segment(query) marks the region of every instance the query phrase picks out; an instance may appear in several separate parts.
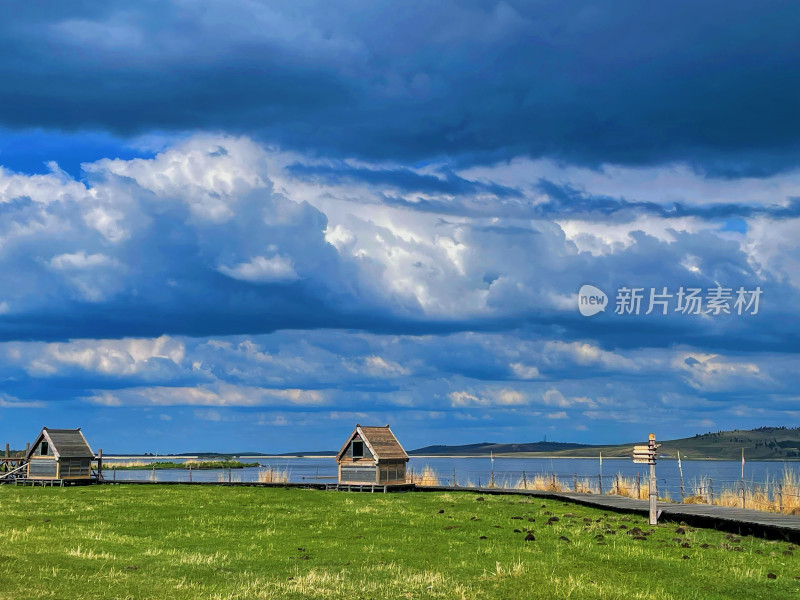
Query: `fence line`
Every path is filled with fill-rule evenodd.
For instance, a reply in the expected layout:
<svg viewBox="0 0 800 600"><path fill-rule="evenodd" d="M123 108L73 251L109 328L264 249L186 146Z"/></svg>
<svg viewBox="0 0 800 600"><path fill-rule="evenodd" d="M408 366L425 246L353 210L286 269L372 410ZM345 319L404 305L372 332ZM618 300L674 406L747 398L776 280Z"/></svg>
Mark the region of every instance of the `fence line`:
<svg viewBox="0 0 800 600"><path fill-rule="evenodd" d="M673 501L677 503L729 506L800 515L800 477L787 468L780 478L772 477L759 482L753 479L715 479L707 476L685 481L685 488L678 480L670 486L667 478L657 477L660 501L673 502L668 487L680 490L680 498ZM615 495L645 500L649 493L649 474L638 473L634 476L624 476L620 473L603 475L583 475L541 471L533 473L493 471L487 487L491 488L584 493L602 495ZM425 485L436 486L443 482L460 487L481 487L480 475L486 472L464 471L459 479L455 472L443 479L429 467L425 467L421 474L409 469L409 482Z"/></svg>
<svg viewBox="0 0 800 600"><path fill-rule="evenodd" d="M542 470L489 471L448 469L441 473L428 466L415 469L409 465L406 481L423 486L446 485L467 488L487 487L503 490L534 490L620 496L646 500L649 492L649 474L645 471L631 475L624 475L620 472L608 474L584 474ZM666 502L728 506L800 515L800 470L787 468L781 474L766 476L762 482L751 477L741 478L696 476L692 478L657 477L660 500ZM335 475L323 472L317 467L307 475L292 474L287 464L277 467L268 465L242 469L149 469L137 471L126 470L118 474L115 469L107 467L104 471L106 481L131 478L157 482L197 482L286 483L292 481L304 482L336 479Z"/></svg>

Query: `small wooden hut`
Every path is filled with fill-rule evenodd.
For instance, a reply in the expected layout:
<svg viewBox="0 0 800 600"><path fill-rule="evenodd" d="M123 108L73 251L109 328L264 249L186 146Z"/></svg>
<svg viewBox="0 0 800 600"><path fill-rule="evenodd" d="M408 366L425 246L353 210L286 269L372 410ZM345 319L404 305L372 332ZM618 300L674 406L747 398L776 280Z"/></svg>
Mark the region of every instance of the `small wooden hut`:
<svg viewBox="0 0 800 600"><path fill-rule="evenodd" d="M56 480L71 481L88 480L92 478L91 462L96 458L80 429L51 429L44 427L26 454L27 466L26 478L32 480Z"/></svg>
<svg viewBox="0 0 800 600"><path fill-rule="evenodd" d="M364 427L357 424L355 429L337 455L339 484L378 484L383 485L404 484L406 480L406 467L409 457L388 426Z"/></svg>

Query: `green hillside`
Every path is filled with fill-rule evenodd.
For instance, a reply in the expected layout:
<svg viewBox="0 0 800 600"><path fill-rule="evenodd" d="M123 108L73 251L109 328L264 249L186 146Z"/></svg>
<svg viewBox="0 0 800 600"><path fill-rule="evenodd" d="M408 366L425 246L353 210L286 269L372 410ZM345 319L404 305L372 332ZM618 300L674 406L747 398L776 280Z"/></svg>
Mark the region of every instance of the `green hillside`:
<svg viewBox="0 0 800 600"><path fill-rule="evenodd" d="M692 437L673 440L657 440L661 445L658 455L676 458L679 450L682 458L693 459L740 459L743 448L746 460L800 460L800 428L772 427L763 427L751 430L738 430L699 434ZM642 435L642 439L619 445L596 446L546 453L551 456L575 457L588 456L595 456L601 451L605 457L627 457L631 455L633 445L646 443L646 436ZM537 453L525 453L533 456Z"/></svg>
<svg viewBox="0 0 800 600"><path fill-rule="evenodd" d="M585 444L554 442L542 442L511 444L500 444L488 442L451 446L449 445L433 445L409 451L408 454L412 456L453 456L486 455L490 453L498 454L525 453L546 453L551 454L566 450L592 447Z"/></svg>

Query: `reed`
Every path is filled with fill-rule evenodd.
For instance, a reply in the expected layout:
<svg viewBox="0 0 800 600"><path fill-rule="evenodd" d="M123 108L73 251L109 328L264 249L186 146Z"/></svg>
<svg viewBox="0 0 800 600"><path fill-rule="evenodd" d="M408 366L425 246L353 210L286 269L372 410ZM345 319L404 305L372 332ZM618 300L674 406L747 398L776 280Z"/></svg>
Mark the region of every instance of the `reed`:
<svg viewBox="0 0 800 600"><path fill-rule="evenodd" d="M609 490L605 493L608 495L618 495L635 499L644 500L649 498L649 477L641 477L637 486L637 482L635 477L624 477L619 472L614 479Z"/></svg>
<svg viewBox="0 0 800 600"><path fill-rule="evenodd" d="M573 481L573 485L574 491L578 493L595 494L599 493L599 489L594 483L592 478L586 477L578 478Z"/></svg>
<svg viewBox="0 0 800 600"><path fill-rule="evenodd" d="M409 470L407 478L410 483L414 483L421 486L436 486L441 485L437 474L430 466L426 465L419 474L413 470Z"/></svg>
<svg viewBox="0 0 800 600"><path fill-rule="evenodd" d="M706 477L702 477L693 484L691 488L694 495L684 499L684 503L691 504L712 504L731 507L742 507L771 512L782 512L788 514L800 514L800 478L796 472L787 467L779 477L772 479L766 479L763 484L748 485L738 482L718 487L712 495L711 480Z"/></svg>
<svg viewBox="0 0 800 600"><path fill-rule="evenodd" d="M121 460L104 461L104 467L108 469L129 470L154 469L158 470L163 469L237 469L249 467L256 467L260 466L258 462L254 462L246 463L238 461L220 460L199 460L182 462L166 461Z"/></svg>
<svg viewBox="0 0 800 600"><path fill-rule="evenodd" d="M286 469L273 468L271 465L263 468L259 469L257 476L257 481L263 483L285 483L289 482L289 471Z"/></svg>
<svg viewBox="0 0 800 600"><path fill-rule="evenodd" d="M139 467L148 468L152 463L152 461L134 460L110 460L106 459L102 462L105 469L124 468Z"/></svg>

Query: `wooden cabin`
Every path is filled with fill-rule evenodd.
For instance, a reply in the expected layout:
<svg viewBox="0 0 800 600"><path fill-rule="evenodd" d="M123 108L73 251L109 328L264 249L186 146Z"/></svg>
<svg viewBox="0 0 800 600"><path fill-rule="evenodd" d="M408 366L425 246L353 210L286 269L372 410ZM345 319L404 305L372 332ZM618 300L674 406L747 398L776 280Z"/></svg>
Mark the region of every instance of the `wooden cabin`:
<svg viewBox="0 0 800 600"><path fill-rule="evenodd" d="M69 481L88 480L92 478L92 461L96 458L80 429L51 429L44 427L26 454L27 466L26 478L32 480L60 480Z"/></svg>
<svg viewBox="0 0 800 600"><path fill-rule="evenodd" d="M382 485L403 484L406 480L406 464L409 458L389 427L363 427L357 424L355 429L337 455L339 484L378 484Z"/></svg>

